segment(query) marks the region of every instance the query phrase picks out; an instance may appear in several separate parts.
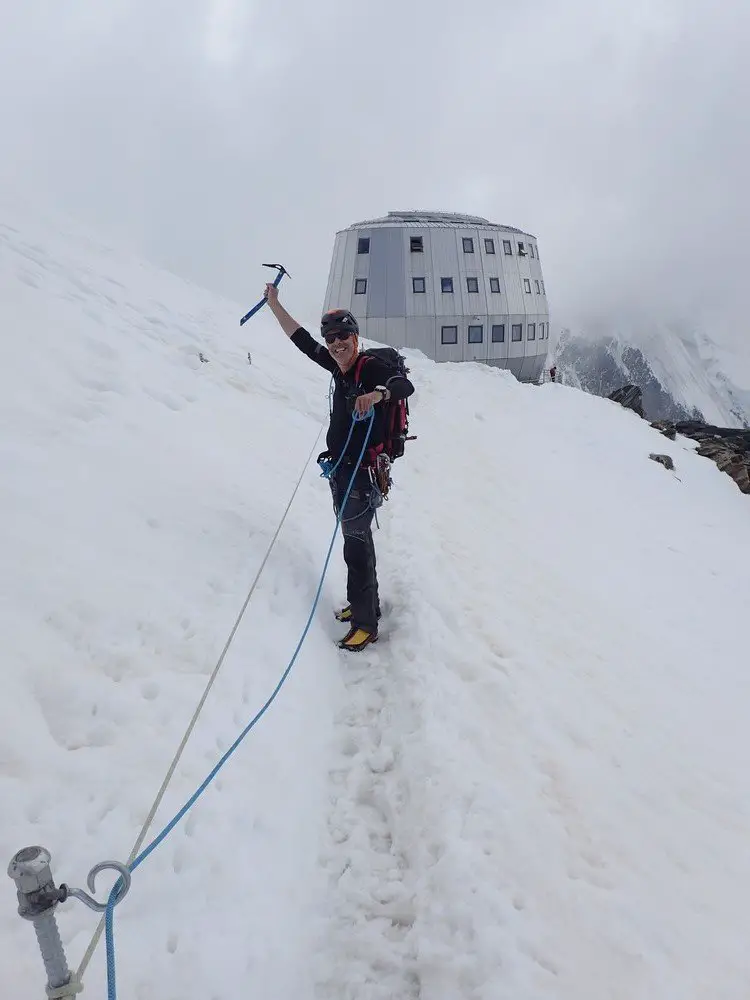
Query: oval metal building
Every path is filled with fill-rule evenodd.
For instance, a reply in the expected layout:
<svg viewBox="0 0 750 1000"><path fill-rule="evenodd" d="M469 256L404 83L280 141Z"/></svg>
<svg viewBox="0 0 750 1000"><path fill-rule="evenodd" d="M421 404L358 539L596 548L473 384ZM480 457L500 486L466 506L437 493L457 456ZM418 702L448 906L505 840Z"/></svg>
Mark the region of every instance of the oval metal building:
<svg viewBox="0 0 750 1000"><path fill-rule="evenodd" d="M549 337L549 313L537 241L531 234L475 216L441 212L395 211L382 218L359 222L336 234L324 309L349 308L361 324L364 337L389 345L417 349L437 361L477 361L509 369L520 381L537 381L544 367Z"/></svg>

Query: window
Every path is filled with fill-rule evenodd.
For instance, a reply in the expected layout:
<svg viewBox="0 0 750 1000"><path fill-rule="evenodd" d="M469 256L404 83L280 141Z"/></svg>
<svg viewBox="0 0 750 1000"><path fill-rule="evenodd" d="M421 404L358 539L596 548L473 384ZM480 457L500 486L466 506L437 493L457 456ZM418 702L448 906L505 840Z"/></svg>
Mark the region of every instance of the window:
<svg viewBox="0 0 750 1000"><path fill-rule="evenodd" d="M536 293L539 294L540 292L540 283L538 279L535 279L535 283Z"/></svg>
<svg viewBox="0 0 750 1000"><path fill-rule="evenodd" d="M522 324L512 324L512 342L518 342L522 341Z"/></svg>
<svg viewBox="0 0 750 1000"><path fill-rule="evenodd" d="M468 342L471 344L478 344L483 342L483 325L468 325Z"/></svg>
<svg viewBox="0 0 750 1000"><path fill-rule="evenodd" d="M536 340L536 327L535 323L529 323L527 327L527 340Z"/></svg>
<svg viewBox="0 0 750 1000"><path fill-rule="evenodd" d="M494 240L490 238L485 238L484 242L485 248L485 252L488 254L495 254Z"/></svg>
<svg viewBox="0 0 750 1000"><path fill-rule="evenodd" d="M478 293L478 278L474 277L467 277L466 281L467 283L467 291L470 293Z"/></svg>
<svg viewBox="0 0 750 1000"><path fill-rule="evenodd" d="M463 251L465 253L474 253L474 243L473 238L462 237Z"/></svg>
<svg viewBox="0 0 750 1000"><path fill-rule="evenodd" d="M503 343L505 340L505 324L492 324L491 337L493 343Z"/></svg>
<svg viewBox="0 0 750 1000"><path fill-rule="evenodd" d="M412 277L413 293L425 293L426 288L425 279L424 277Z"/></svg>
<svg viewBox="0 0 750 1000"><path fill-rule="evenodd" d="M355 279L355 294L365 294L367 287L367 279L363 278Z"/></svg>
<svg viewBox="0 0 750 1000"><path fill-rule="evenodd" d="M541 281L541 286L543 295L544 294L546 294L545 289L544 283L545 282Z"/></svg>
<svg viewBox="0 0 750 1000"><path fill-rule="evenodd" d="M521 256L526 256L527 254L525 249L525 245L523 242L519 242L518 245L518 255Z"/></svg>
<svg viewBox="0 0 750 1000"><path fill-rule="evenodd" d="M510 240L503 240L503 249L505 255L512 255L512 246Z"/></svg>
<svg viewBox="0 0 750 1000"><path fill-rule="evenodd" d="M441 326L441 343L445 345L457 344L457 334L458 328L454 325L452 326Z"/></svg>
<svg viewBox="0 0 750 1000"><path fill-rule="evenodd" d="M423 247L423 237L419 236L420 237L410 237L410 251L413 253L422 253L424 248Z"/></svg>
<svg viewBox="0 0 750 1000"><path fill-rule="evenodd" d="M524 287L524 291L529 294L531 293L531 288L530 279L526 278L523 279Z"/></svg>
<svg viewBox="0 0 750 1000"><path fill-rule="evenodd" d="M529 244L529 249L530 255L532 259L535 257L534 246L533 244Z"/></svg>
<svg viewBox="0 0 750 1000"><path fill-rule="evenodd" d="M370 238L359 238L358 243L357 254L369 254L370 242Z"/></svg>
<svg viewBox="0 0 750 1000"><path fill-rule="evenodd" d="M444 293L453 293L454 289L453 284L453 277L441 277L441 291Z"/></svg>
<svg viewBox="0 0 750 1000"><path fill-rule="evenodd" d="M544 339L545 337L545 325L546 324L542 323L538 326L540 326L540 339Z"/></svg>
<svg viewBox="0 0 750 1000"><path fill-rule="evenodd" d="M491 292L499 294L500 292L500 285L499 278L495 277L490 277L489 282Z"/></svg>

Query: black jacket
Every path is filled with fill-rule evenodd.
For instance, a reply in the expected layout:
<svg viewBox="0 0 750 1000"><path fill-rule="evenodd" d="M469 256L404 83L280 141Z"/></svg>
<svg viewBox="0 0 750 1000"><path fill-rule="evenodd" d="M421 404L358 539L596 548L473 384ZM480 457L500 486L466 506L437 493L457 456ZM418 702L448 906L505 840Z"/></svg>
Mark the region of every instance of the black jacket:
<svg viewBox="0 0 750 1000"><path fill-rule="evenodd" d="M290 338L297 348L332 375L334 383L330 421L326 441L328 451L336 461L340 457L351 428L354 400L358 396L375 390L376 386L387 386L394 400L408 398L414 391L414 387L408 378L394 374L394 370L373 356L362 366L358 385L354 381L356 362L346 373L342 373L338 365L325 346L314 339L306 329L299 327ZM369 422L364 421L355 425L346 452L346 459L356 460L360 454ZM384 414L382 405L376 405L372 429L368 442L368 449L383 443L384 435Z"/></svg>

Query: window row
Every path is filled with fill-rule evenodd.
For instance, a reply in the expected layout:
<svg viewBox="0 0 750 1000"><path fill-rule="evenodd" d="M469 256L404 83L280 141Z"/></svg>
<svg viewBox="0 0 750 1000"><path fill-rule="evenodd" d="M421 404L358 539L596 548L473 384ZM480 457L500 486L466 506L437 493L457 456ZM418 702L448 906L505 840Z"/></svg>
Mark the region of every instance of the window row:
<svg viewBox="0 0 750 1000"><path fill-rule="evenodd" d="M426 294L426 277L412 277L412 291L416 294ZM442 293L450 294L454 293L454 277L440 277ZM354 294L358 295L367 293L367 278L356 278L354 285ZM467 293L479 293L479 279L475 277L466 277ZM500 281L498 277L489 277L489 289L492 294L501 294ZM543 281L534 278L535 289L537 294L546 294ZM532 293L531 279L523 278L524 290L528 295Z"/></svg>
<svg viewBox="0 0 750 1000"><path fill-rule="evenodd" d="M549 323L527 323L526 328L526 341L532 341L537 339L537 326L539 335L538 339L548 339L549 333ZM441 345L458 345L458 325L447 325L441 327ZM479 344L484 342L484 326L480 324L469 324L467 334L467 343L472 344ZM506 324L491 324L491 343L505 343ZM511 324L511 342L523 342L523 324Z"/></svg>
<svg viewBox="0 0 750 1000"><path fill-rule="evenodd" d="M533 259L539 259L538 249L535 254L534 244L517 241L516 250L518 256L529 256ZM423 236L412 236L410 240L410 253L424 253ZM369 254L370 248L370 237L359 237L358 242L357 254ZM462 243L463 253L470 254L475 253L474 238L468 237L462 237ZM485 254L492 255L496 254L494 238L483 238ZM513 256L513 241L503 239L502 242L504 255Z"/></svg>

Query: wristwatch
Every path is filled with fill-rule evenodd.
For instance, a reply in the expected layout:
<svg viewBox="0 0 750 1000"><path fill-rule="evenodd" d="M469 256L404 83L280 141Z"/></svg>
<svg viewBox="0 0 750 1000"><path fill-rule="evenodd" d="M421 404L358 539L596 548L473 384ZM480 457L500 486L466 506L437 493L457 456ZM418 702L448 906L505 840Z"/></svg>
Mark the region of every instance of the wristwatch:
<svg viewBox="0 0 750 1000"><path fill-rule="evenodd" d="M384 386L380 385L375 387L375 391L379 391L383 397L382 402L388 402L391 396L390 390Z"/></svg>

